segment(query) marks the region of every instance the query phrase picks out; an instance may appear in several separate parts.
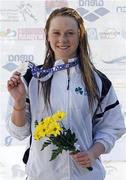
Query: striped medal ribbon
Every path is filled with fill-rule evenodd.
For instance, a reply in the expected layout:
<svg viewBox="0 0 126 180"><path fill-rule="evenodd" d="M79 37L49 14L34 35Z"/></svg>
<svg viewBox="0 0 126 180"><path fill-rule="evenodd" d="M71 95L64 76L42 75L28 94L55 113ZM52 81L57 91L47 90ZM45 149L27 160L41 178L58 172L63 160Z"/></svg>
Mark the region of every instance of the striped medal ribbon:
<svg viewBox="0 0 126 180"><path fill-rule="evenodd" d="M74 61L62 64L55 66L51 67L53 68L44 69L42 66L41 68L35 65L34 63L30 62L29 62L28 66L29 70L30 68L33 76L33 77L39 79L41 81L46 81L52 76L54 72L60 71L66 69L68 69L72 67L77 65L78 63L79 65L79 61L77 57Z"/></svg>

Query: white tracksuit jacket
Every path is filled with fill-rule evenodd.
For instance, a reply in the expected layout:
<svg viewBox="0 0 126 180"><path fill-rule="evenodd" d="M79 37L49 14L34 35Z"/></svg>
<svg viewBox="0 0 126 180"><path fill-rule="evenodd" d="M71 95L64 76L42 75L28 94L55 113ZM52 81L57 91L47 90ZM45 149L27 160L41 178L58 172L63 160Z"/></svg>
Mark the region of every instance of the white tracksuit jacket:
<svg viewBox="0 0 126 180"><path fill-rule="evenodd" d="M35 126L34 124L35 120L39 121L43 118L54 113L58 111L64 111L67 113L67 117L63 122L66 127L69 127L75 132L78 139L78 143L82 151L90 148L94 142L101 142L105 147L105 153L110 152L116 140L122 136L125 132L125 128L123 116L121 112L119 104L111 83L107 78L106 82L103 86L104 78L106 77L101 78L95 71L95 75L101 94L105 94L105 97L102 99L101 106L97 111L95 120L92 122L92 115L89 110L89 108L86 89L81 76L80 70L78 64L77 66L70 68L70 76L69 89L67 89L68 83L68 77L67 70L63 70L58 72L55 72L53 76L51 88L51 94L50 99L51 103L52 111L47 110L44 106L42 91L40 91L38 96L38 80L34 78L31 79L28 90L28 94L30 101L30 112L29 109L29 103L27 103L26 114L27 119L27 123L22 127L18 127L13 124L11 120L11 115L13 104L11 100L9 104L7 123L7 127L11 135L16 138L20 140L24 139L30 135L30 123L32 132L34 131ZM53 147L51 145L47 147L42 151L41 150L43 140L39 141L35 141L33 137L31 146L29 158L26 167L26 172L30 180L103 180L105 176L105 170L99 158L93 164L93 171L88 171L88 170L77 165L71 157L68 152L64 152L55 159L57 160L49 161ZM55 64L56 65L64 63L62 60L58 60ZM96 111L97 103L93 110ZM73 59L68 60L73 62ZM108 90L106 94L105 93L107 88Z"/></svg>

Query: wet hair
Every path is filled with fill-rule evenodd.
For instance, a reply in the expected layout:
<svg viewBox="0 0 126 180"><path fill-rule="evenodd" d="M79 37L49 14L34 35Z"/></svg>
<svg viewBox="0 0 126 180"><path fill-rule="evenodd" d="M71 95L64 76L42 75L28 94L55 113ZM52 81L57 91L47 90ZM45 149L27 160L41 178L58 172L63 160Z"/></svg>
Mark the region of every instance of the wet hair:
<svg viewBox="0 0 126 180"><path fill-rule="evenodd" d="M94 72L95 68L90 59L90 50L88 42L87 33L84 26L84 22L82 18L77 11L71 8L66 7L62 7L62 8L55 9L49 16L46 23L45 27L46 37L46 51L45 58L44 62L43 67L48 68L52 67L54 65L55 59L54 53L48 41L48 34L50 26L51 20L57 16L70 17L74 18L77 23L79 31L79 44L77 50L77 56L79 57L81 74L82 74L83 80L85 84L88 97L89 105L90 109L92 109L93 105L96 100L99 100L99 92L96 81L94 76ZM46 104L50 104L50 96L51 82L52 78L51 77L48 81L42 82L42 86L44 95L44 100Z"/></svg>

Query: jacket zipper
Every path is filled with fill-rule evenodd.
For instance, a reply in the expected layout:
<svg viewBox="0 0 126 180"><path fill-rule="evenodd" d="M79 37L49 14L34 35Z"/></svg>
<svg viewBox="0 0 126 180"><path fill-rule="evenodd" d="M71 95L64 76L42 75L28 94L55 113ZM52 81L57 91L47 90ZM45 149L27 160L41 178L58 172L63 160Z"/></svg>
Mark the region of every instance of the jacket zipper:
<svg viewBox="0 0 126 180"><path fill-rule="evenodd" d="M70 78L70 69L67 69L68 81L67 86L67 90L69 90Z"/></svg>
<svg viewBox="0 0 126 180"><path fill-rule="evenodd" d="M68 77L67 82L67 97L66 95L67 99L67 107L66 105L67 109L66 111L68 115L69 116L70 116L69 113L69 108L70 104L69 106L70 101L69 97L70 99L70 94L68 93L70 93L69 89L70 83L70 70L68 67L67 72L67 79ZM68 169L68 179L70 180L71 179L70 176L71 172L70 174L70 156L68 156L68 163L67 161L68 165L67 163ZM69 123L71 122L68 121L68 127L70 124ZM69 120L69 117L68 118Z"/></svg>

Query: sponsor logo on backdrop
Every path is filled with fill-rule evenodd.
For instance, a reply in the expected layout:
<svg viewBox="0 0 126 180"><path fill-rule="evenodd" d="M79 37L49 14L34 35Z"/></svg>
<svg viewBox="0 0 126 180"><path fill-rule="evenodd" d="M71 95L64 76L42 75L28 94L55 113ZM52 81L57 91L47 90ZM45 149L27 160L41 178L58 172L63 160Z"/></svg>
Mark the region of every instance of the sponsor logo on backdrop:
<svg viewBox="0 0 126 180"><path fill-rule="evenodd" d="M79 0L79 8L78 6L77 10L81 15L83 18L90 22L93 22L99 19L100 18L101 18L109 13L111 12L106 8L104 6L104 1L102 0L103 1L99 0L93 0L95 1L91 0L93 1L89 0ZM96 8L92 11L92 9L90 12L89 7L98 7ZM89 8L84 8L87 7Z"/></svg>
<svg viewBox="0 0 126 180"><path fill-rule="evenodd" d="M8 63L1 67L4 69L10 72L11 72L17 68L19 66L17 64L13 63L9 62L11 63Z"/></svg>
<svg viewBox="0 0 126 180"><path fill-rule="evenodd" d="M33 12L33 8L32 10L33 6L32 7L31 3L26 3L23 1L22 1L18 4L20 5L17 5L13 4L13 7L6 7L7 5L7 3L5 7L4 8L4 3L1 7L0 12L0 22L13 22L26 21L30 19L33 21L37 21L37 17L36 16Z"/></svg>
<svg viewBox="0 0 126 180"><path fill-rule="evenodd" d="M121 64L126 63L126 56L120 56L122 57L115 58L111 60L107 61L103 60L103 62L109 64L121 63L123 63Z"/></svg>
<svg viewBox="0 0 126 180"><path fill-rule="evenodd" d="M20 54L22 55L18 54L13 54L15 55L11 54L9 55L8 56L8 61L11 62L20 62L29 61L33 61L34 59L34 55L30 54Z"/></svg>
<svg viewBox="0 0 126 180"><path fill-rule="evenodd" d="M119 13L126 13L126 6L120 6L116 7L116 12Z"/></svg>
<svg viewBox="0 0 126 180"><path fill-rule="evenodd" d="M1 30L0 33L0 40L44 40L44 29L42 28L19 28L16 30L9 28L5 30Z"/></svg>
<svg viewBox="0 0 126 180"><path fill-rule="evenodd" d="M44 40L44 29L42 28L22 28L18 29L18 40Z"/></svg>
<svg viewBox="0 0 126 180"><path fill-rule="evenodd" d="M98 36L97 29L95 28L87 28L88 39L91 40L98 40Z"/></svg>
<svg viewBox="0 0 126 180"><path fill-rule="evenodd" d="M104 5L104 1L102 0L79 0L79 6L103 6Z"/></svg>
<svg viewBox="0 0 126 180"><path fill-rule="evenodd" d="M0 22L18 22L19 20L18 10L15 8L11 9L13 8L3 8L1 9L0 10Z"/></svg>
<svg viewBox="0 0 126 180"><path fill-rule="evenodd" d="M29 20L29 18L35 21L37 21L37 18L32 11L32 5L30 3L26 3L23 1L22 0L18 6L17 5L18 11L19 12L21 16L24 21L27 21L27 17Z"/></svg>
<svg viewBox="0 0 126 180"><path fill-rule="evenodd" d="M13 38L13 39L17 36L17 32L15 30L8 28L5 30L0 30L0 40L4 39L8 39L11 38L9 39Z"/></svg>
<svg viewBox="0 0 126 180"><path fill-rule="evenodd" d="M108 28L101 32L98 32L96 28L87 28L88 38L90 40L106 39L114 39L118 37L120 37L121 33L115 28Z"/></svg>
<svg viewBox="0 0 126 180"><path fill-rule="evenodd" d="M22 55L18 54L13 54L15 55L11 54L9 55L8 56L8 63L6 63L6 64L2 66L2 68L10 72L14 71L18 66L19 63L21 62L28 61L32 61L30 62L34 61L34 55L30 54L29 55L27 54L20 54Z"/></svg>
<svg viewBox="0 0 126 180"><path fill-rule="evenodd" d="M114 39L118 37L119 35L120 37L120 32L118 31L114 28L108 28L103 32L99 32L99 37L102 39Z"/></svg>
<svg viewBox="0 0 126 180"><path fill-rule="evenodd" d="M52 0L54 1L50 0L46 0L45 3L45 7L46 13L47 15L51 13L51 12L54 8L67 7L68 5L68 1L66 0Z"/></svg>

